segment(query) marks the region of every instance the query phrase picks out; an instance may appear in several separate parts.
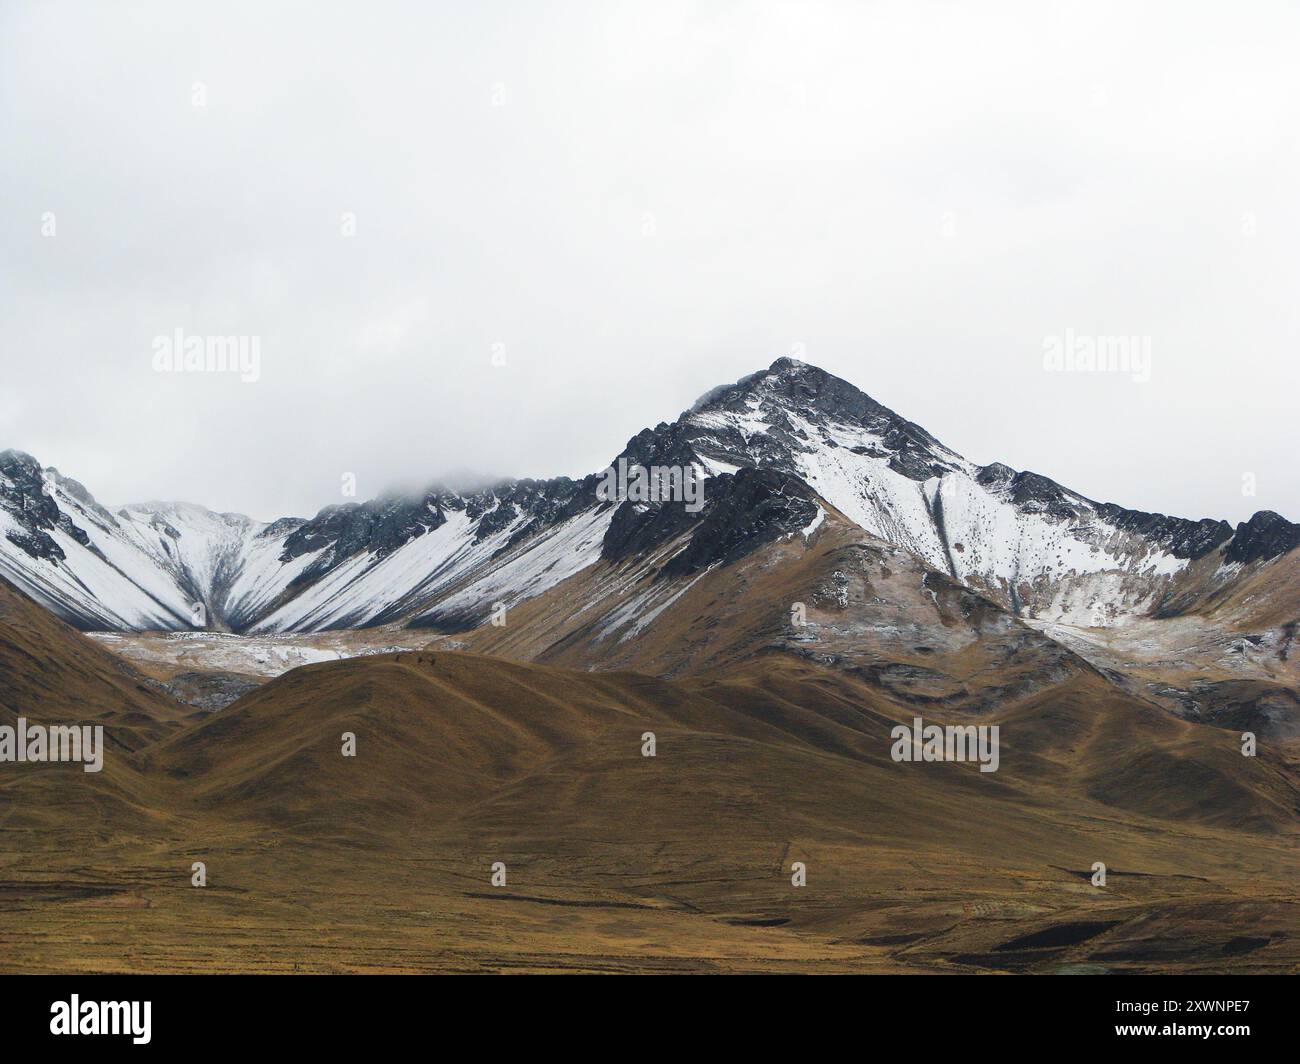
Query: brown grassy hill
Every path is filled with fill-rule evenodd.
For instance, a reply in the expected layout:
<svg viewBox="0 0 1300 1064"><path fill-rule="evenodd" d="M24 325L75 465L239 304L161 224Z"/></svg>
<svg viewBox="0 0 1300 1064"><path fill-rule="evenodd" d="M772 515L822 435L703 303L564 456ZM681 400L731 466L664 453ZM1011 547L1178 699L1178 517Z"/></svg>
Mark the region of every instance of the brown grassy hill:
<svg viewBox="0 0 1300 1064"><path fill-rule="evenodd" d="M188 713L159 685L41 607L4 580L0 581L0 723L12 724L16 716L53 723L101 723L118 751L132 751L158 739L182 722Z"/></svg>
<svg viewBox="0 0 1300 1064"><path fill-rule="evenodd" d="M1272 784L1213 754L1202 731L1069 681L1052 700L1030 698L1000 716L1004 747L1000 772L982 775L972 765L895 763L889 756L891 724L911 714L866 682L810 663L777 659L724 679L669 681L632 673L594 674L451 653L414 653L303 667L152 747L138 759L144 779L169 801L170 826L94 870L100 902L23 903L23 919L52 950L38 957L18 934L0 935L3 967L112 966L132 969L415 970L1061 970L1080 963L1124 970L1293 970L1297 964L1294 816L1277 806ZM53 873L60 860L47 850L36 863L11 859L9 886ZM210 887L189 887L189 862L207 862ZM84 852L56 875L66 886L84 876ZM1087 882L1097 860L1112 870L1104 891ZM341 757L341 732L356 733L358 757ZM791 862L807 864L808 887L790 885ZM656 732L657 757L641 757L643 732ZM507 886L490 885L492 862L507 864ZM1140 721L1127 746L1116 737L1136 712ZM1021 937L1043 944L1009 949Z"/></svg>
<svg viewBox="0 0 1300 1064"><path fill-rule="evenodd" d="M725 673L666 679L633 672L594 672L426 650L296 668L203 720L170 726L188 707L146 699L119 709L144 713L159 738L92 775L0 765L12 817L0 823L0 970L489 971L1064 971L1068 970L1295 971L1300 965L1299 851L1291 764L1272 753L1244 760L1222 730L1193 725L1122 692L1049 641L939 584L923 588L899 560L853 553L829 561L898 612L869 630L834 598L813 605L814 653L779 646ZM81 654L81 643L14 603L0 626L0 661L22 664L38 628L54 643L45 660L69 672L68 709L129 697L128 673ZM963 764L893 762L889 729L921 709L928 722L973 721L1002 727L1002 764L992 775ZM930 607L947 637L923 653L901 616ZM49 670L9 691L20 712L60 680ZM1105 889L1088 882L1094 861L1110 869ZM206 863L208 886L190 886L192 862ZM342 732L356 734L357 757L341 756ZM906 645L908 673L883 669ZM807 865L807 887L790 884L794 861ZM656 733L656 757L641 756L644 732ZM506 886L489 882L496 861L507 865Z"/></svg>
<svg viewBox="0 0 1300 1064"><path fill-rule="evenodd" d="M474 803L499 800L502 786L528 795L551 776L587 776L572 760L593 748L612 747L607 770L640 768L640 734L714 736L755 747L765 757L833 758L856 777L896 788L898 770L929 772L935 765L896 765L890 758L890 728L923 712L927 721L1000 725L1004 753L997 774L973 774L960 766L942 766L949 797L1029 798L1037 787L1072 788L1096 801L1158 817L1270 832L1293 829L1300 800L1289 765L1272 757L1244 759L1231 736L1172 718L1157 707L1134 701L1089 672L977 716L935 708L920 710L856 677L796 661L773 659L720 681L667 681L633 673L584 673L455 653L425 652L307 666L285 676L145 752L142 766L185 783L190 796L205 807L237 809L287 825L314 820L341 802L354 812L364 806L383 830L410 830L407 818L467 816ZM360 756L342 757L343 733L356 735ZM760 759L749 769L778 772ZM384 767L380 775L363 770L370 762ZM825 820L840 811L833 807L819 812Z"/></svg>
<svg viewBox="0 0 1300 1064"><path fill-rule="evenodd" d="M86 858L97 849L109 854L150 835L171 818L170 804L157 783L141 774L136 763L137 751L183 725L189 709L174 701L155 683L0 580L0 725L14 727L20 715L33 725L103 725L104 749L103 771L89 774L77 763L0 765L0 896L4 894L3 868L30 864L37 872L35 891L98 891L98 879L93 873L77 882L45 863L51 853Z"/></svg>

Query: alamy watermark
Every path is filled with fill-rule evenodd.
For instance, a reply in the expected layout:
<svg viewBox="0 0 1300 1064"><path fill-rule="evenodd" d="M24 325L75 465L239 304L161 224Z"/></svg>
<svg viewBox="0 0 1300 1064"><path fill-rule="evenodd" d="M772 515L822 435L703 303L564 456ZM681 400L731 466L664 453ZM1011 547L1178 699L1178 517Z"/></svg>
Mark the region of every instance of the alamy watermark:
<svg viewBox="0 0 1300 1064"><path fill-rule="evenodd" d="M183 329L177 327L171 335L161 334L153 339L153 369L157 372L181 372L238 373L242 382L253 383L259 380L261 364L260 336L238 335L186 335Z"/></svg>
<svg viewBox="0 0 1300 1064"><path fill-rule="evenodd" d="M19 717L16 726L0 725L0 763L8 762L19 763L82 762L84 771L88 773L98 772L103 768L103 725L53 725L48 727L37 724L29 725L25 717Z"/></svg>
<svg viewBox="0 0 1300 1064"><path fill-rule="evenodd" d="M975 725L955 726L925 725L922 718L915 717L911 729L901 724L891 729L891 738L895 740L891 748L891 757L895 762L934 761L979 762L982 774L996 772L1000 764L999 741L999 726Z"/></svg>
<svg viewBox="0 0 1300 1064"><path fill-rule="evenodd" d="M1152 340L1150 336L1099 335L1077 334L1068 328L1063 335L1047 335L1043 342L1044 358L1043 365L1046 372L1091 372L1130 373L1134 382L1145 383L1151 379Z"/></svg>
<svg viewBox="0 0 1300 1064"><path fill-rule="evenodd" d="M703 489L704 481L695 466L656 466L646 467L639 464L630 464L626 458L619 458L616 466L606 468L596 490L597 498L606 502L684 502L686 512L697 513L704 507Z"/></svg>
<svg viewBox="0 0 1300 1064"><path fill-rule="evenodd" d="M131 1036L134 1044L148 1044L151 1039L151 1001L81 1001L79 995L73 993L68 1001L59 1000L52 1003L49 1030L52 1035L96 1035Z"/></svg>

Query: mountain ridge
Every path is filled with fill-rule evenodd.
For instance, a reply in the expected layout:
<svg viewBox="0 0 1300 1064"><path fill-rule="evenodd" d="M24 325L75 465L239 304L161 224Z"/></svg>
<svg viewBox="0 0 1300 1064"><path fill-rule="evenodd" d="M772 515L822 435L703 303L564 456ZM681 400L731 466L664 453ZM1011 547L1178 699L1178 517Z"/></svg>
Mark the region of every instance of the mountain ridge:
<svg viewBox="0 0 1300 1064"><path fill-rule="evenodd" d="M704 393L674 421L639 431L612 462L696 470L704 479L706 504L698 514L673 501L601 500L596 489L600 477L503 480L467 495L436 484L421 492L325 506L313 518L284 517L268 523L187 503L143 502L108 511L79 483L13 449L0 456L0 573L81 628L169 630L208 626L235 631L308 631L399 622L444 627L452 616L472 626L493 602L515 603L547 589L597 561L653 549L687 532L699 538L664 568L665 578L686 576L698 566L732 562L747 550L820 520L827 502L856 525L1021 614L1101 627L1202 598L1300 546L1300 527L1267 510L1233 527L1223 520L1179 518L1096 502L1036 472L973 463L848 382L788 357Z"/></svg>

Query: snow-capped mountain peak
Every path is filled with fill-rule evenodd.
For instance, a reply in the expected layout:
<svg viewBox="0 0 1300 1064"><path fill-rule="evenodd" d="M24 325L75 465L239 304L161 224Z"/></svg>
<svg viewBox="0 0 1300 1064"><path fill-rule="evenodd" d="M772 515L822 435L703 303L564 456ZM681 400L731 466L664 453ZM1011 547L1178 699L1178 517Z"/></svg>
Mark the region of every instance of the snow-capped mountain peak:
<svg viewBox="0 0 1300 1064"><path fill-rule="evenodd" d="M855 524L1016 611L1083 625L1108 625L1157 607L1176 576L1194 562L1223 548L1240 555L1242 540L1265 544L1251 553L1256 560L1281 554L1297 526L1284 521L1272 536L1259 515L1236 533L1225 521L1193 521L1098 503L1031 471L1016 471L1001 463L978 466L843 379L791 358L779 358L768 368L706 393L673 424L638 436L628 450L644 462L697 462L715 477L753 466L774 469L798 478Z"/></svg>

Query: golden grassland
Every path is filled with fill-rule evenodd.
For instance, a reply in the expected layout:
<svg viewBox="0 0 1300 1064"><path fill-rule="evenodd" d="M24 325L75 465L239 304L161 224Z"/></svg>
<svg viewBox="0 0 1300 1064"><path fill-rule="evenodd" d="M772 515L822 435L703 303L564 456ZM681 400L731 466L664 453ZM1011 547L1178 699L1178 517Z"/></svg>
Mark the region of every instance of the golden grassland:
<svg viewBox="0 0 1300 1064"><path fill-rule="evenodd" d="M8 972L1294 972L1300 969L1300 910L1294 750L1242 758L1230 733L1186 723L1122 694L1085 669L979 720L1002 728L1001 769L984 775L972 764L893 762L889 729L912 711L856 677L779 655L715 677L668 680L631 672L595 673L440 651L400 653L297 668L218 713L196 719L95 644L10 597L0 599L0 724L21 713L48 721L83 719L92 705L124 736L98 775L74 765L0 766L0 970ZM1090 883L1093 861L1109 868L1104 889ZM342 733L356 734L356 757L341 756ZM206 864L207 886L191 886L193 862ZM791 886L794 861L806 864L807 886ZM656 757L641 756L644 732L655 732ZM491 884L493 862L506 864L506 885Z"/></svg>

